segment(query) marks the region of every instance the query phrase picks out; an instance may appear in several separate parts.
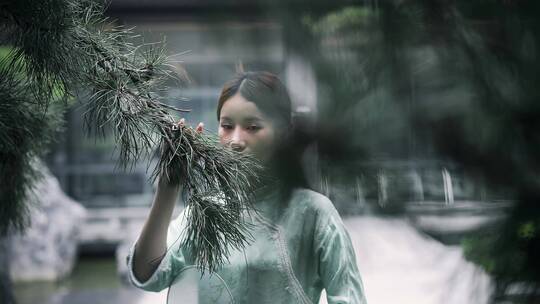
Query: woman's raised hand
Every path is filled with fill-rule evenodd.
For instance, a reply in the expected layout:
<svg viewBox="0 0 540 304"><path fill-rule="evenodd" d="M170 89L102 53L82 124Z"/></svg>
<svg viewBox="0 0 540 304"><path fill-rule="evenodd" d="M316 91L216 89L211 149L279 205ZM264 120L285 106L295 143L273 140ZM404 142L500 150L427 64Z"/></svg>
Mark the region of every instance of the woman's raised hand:
<svg viewBox="0 0 540 304"><path fill-rule="evenodd" d="M161 188L178 188L178 185L170 185L168 179L163 171L161 174L159 177L158 182L158 190L161 186ZM177 122L173 123L172 128L173 132L177 131L187 126L184 118L182 118ZM197 134L202 134L202 133L204 129L204 125L201 121L199 123L195 129L194 129Z"/></svg>

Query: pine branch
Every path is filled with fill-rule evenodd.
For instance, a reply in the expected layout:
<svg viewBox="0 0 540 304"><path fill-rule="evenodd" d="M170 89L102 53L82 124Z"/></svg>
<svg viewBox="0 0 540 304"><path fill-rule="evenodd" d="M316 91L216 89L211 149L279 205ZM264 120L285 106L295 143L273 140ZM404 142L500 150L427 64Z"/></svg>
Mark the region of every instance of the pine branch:
<svg viewBox="0 0 540 304"><path fill-rule="evenodd" d="M88 93L84 117L87 133L105 136L105 130L112 130L119 153L119 164L125 169L130 169L141 159L150 156L155 146L160 145L161 154L158 166L154 169L153 178L163 175L170 177L170 183L182 183L188 194L189 222L185 243L201 268L215 270L225 259L229 248L242 248L248 241L248 230L242 218L244 211L250 209L249 194L257 184L257 173L261 171L260 165L251 158L220 147L215 137L195 134L191 128L174 129L174 119L170 111L183 113L189 111L168 105L160 98L166 81L178 78L177 68L166 54L164 43L146 44L137 47L133 42L138 36L130 29L113 25L103 15L105 6L91 0L46 0L37 2L28 0L2 2L3 9L0 13L0 30L6 34L0 37L0 43L12 46L12 52L0 64L5 67L11 75L22 74L26 80L26 91L33 94L35 102L45 113L55 92L74 95L84 89ZM218 196L222 204L209 198Z"/></svg>

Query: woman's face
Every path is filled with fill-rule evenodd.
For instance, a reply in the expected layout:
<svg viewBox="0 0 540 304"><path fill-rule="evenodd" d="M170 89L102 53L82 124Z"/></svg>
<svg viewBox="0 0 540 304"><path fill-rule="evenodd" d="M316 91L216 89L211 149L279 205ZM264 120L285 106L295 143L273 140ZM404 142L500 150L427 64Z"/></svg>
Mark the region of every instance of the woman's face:
<svg viewBox="0 0 540 304"><path fill-rule="evenodd" d="M249 153L261 161L264 162L268 161L273 153L276 142L276 132L273 123L259 109L256 104L247 100L238 93L223 103L220 114L219 125L219 133L220 143L242 153Z"/></svg>

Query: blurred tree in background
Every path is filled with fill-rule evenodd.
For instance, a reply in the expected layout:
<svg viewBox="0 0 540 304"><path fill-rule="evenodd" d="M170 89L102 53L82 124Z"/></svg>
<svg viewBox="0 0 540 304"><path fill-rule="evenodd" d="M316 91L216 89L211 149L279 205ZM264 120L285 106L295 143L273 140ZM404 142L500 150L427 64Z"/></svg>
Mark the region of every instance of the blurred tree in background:
<svg viewBox="0 0 540 304"><path fill-rule="evenodd" d="M493 302L508 299L532 303L538 300L540 277L540 206L540 155L540 96L539 81L540 5L535 1L505 1L501 0L471 1L406 1L366 1L356 4L347 1L331 3L323 1L285 8L275 5L271 7L281 13L292 50L310 58L315 70L319 87L319 127L316 132L321 158L331 163L396 157L409 159L436 158L455 162L463 167L466 174L485 180L493 193L500 193L515 203L504 222L463 243L469 258L483 266L495 278L496 286Z"/></svg>

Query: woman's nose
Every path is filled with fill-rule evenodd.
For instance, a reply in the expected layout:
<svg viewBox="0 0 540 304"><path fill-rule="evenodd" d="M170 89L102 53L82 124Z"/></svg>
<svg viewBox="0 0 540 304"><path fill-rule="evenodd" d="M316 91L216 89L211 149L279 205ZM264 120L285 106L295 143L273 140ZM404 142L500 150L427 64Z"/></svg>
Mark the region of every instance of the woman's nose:
<svg viewBox="0 0 540 304"><path fill-rule="evenodd" d="M246 148L246 144L245 141L242 136L242 132L241 132L240 128L237 128L235 129L230 142L230 147L234 150L240 152L241 152Z"/></svg>

